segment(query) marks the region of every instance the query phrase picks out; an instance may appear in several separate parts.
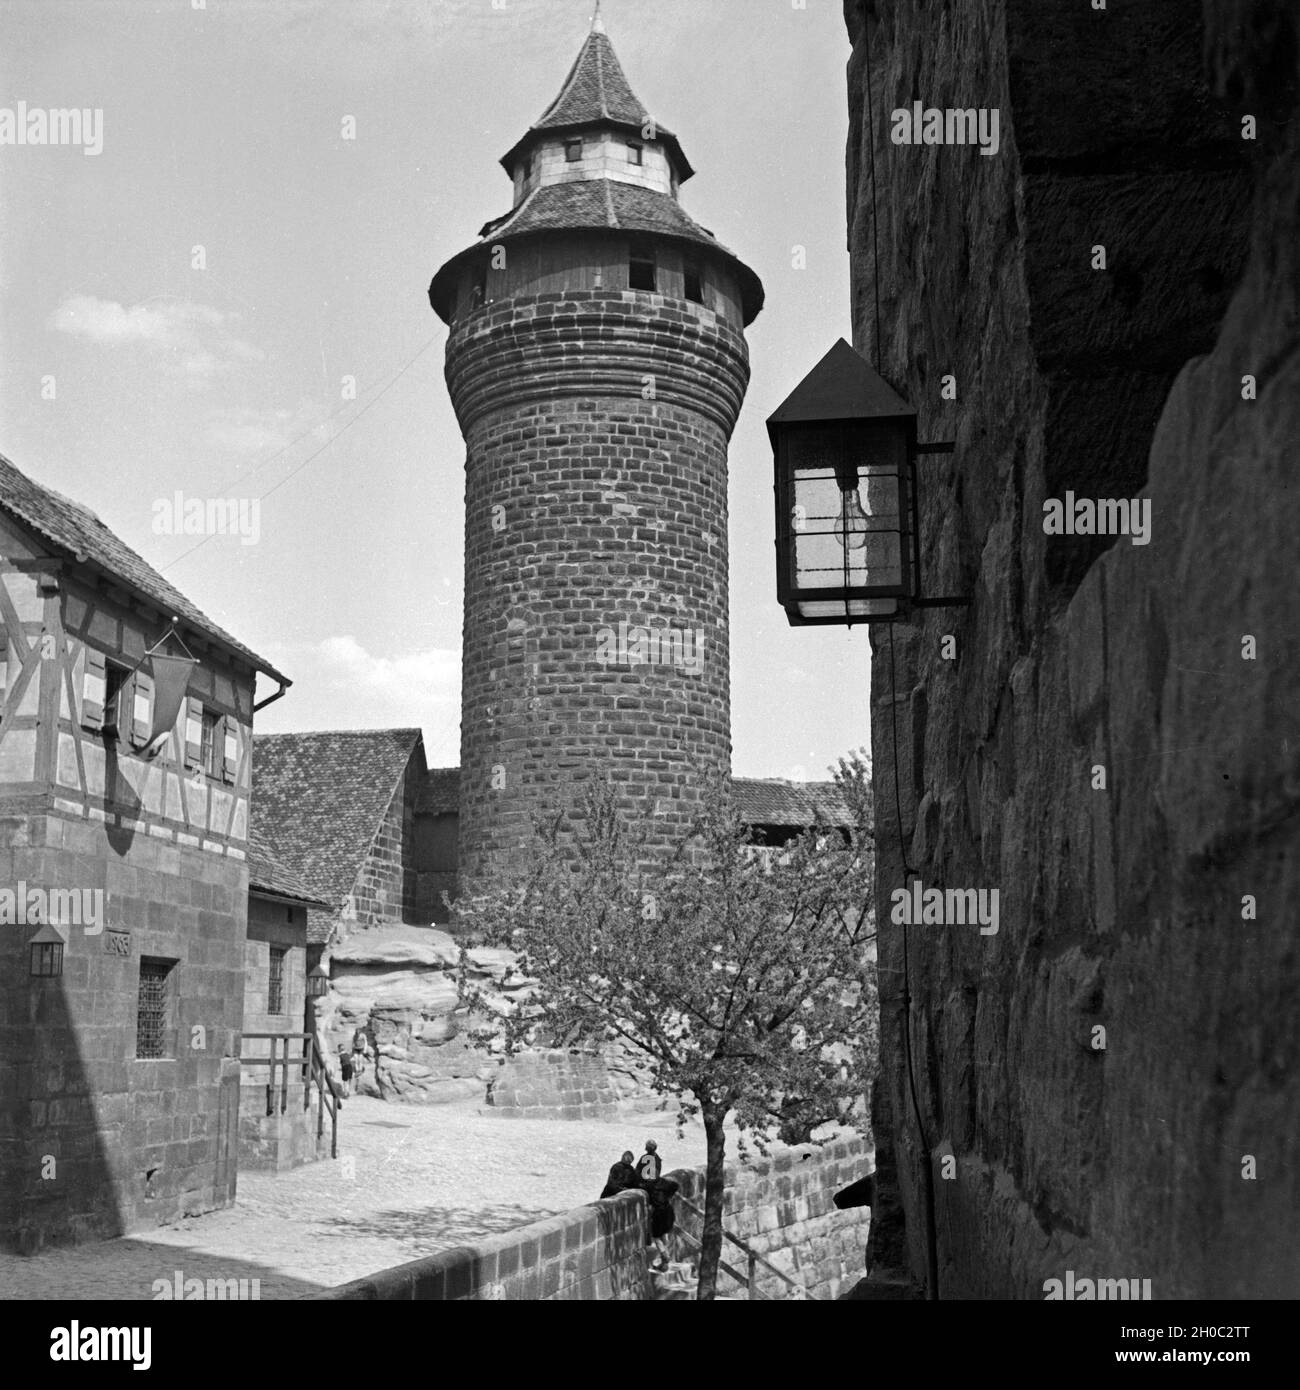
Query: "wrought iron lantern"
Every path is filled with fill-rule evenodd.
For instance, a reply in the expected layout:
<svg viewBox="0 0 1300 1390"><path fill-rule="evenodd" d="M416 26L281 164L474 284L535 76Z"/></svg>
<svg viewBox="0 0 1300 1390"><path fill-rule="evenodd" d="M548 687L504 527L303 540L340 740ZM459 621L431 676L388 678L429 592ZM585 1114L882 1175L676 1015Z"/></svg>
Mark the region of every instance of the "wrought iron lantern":
<svg viewBox="0 0 1300 1390"><path fill-rule="evenodd" d="M56 978L62 976L65 940L61 933L51 923L46 923L29 939L30 955L30 975L35 978Z"/></svg>
<svg viewBox="0 0 1300 1390"><path fill-rule="evenodd" d="M793 626L905 620L911 607L966 603L961 599L926 599L921 596L916 467L917 454L951 452L952 444L917 445L915 412L846 341L841 338L766 421L774 453L778 598Z"/></svg>
<svg viewBox="0 0 1300 1390"><path fill-rule="evenodd" d="M307 975L307 996L313 999L322 998L328 994L330 983L330 975L319 962Z"/></svg>

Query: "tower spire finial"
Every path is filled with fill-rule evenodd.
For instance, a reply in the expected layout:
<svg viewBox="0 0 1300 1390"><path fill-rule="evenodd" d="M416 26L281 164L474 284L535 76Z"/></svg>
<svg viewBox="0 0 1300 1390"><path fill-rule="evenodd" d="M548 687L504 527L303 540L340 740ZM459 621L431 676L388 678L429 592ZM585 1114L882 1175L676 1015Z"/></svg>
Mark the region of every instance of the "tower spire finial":
<svg viewBox="0 0 1300 1390"><path fill-rule="evenodd" d="M601 0L596 0L595 7L592 17L591 24L591 33L597 33L602 34L606 33L605 27L601 12Z"/></svg>

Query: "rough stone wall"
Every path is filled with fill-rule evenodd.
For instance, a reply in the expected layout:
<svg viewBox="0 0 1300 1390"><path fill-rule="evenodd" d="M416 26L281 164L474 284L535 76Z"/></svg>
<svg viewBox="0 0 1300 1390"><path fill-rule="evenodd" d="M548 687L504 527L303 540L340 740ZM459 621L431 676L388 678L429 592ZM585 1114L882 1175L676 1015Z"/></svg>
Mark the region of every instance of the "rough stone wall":
<svg viewBox="0 0 1300 1390"><path fill-rule="evenodd" d="M0 884L79 885L104 890L107 922L98 936L67 926L63 977L37 981L28 975L27 928L5 927L0 936L0 1245L29 1254L47 1245L99 1239L230 1204L234 1200L247 900L247 867L239 861L135 833L126 847L117 832L97 823L37 816L0 819ZM140 960L145 956L173 960L164 1058L136 1058Z"/></svg>
<svg viewBox="0 0 1300 1390"><path fill-rule="evenodd" d="M926 1273L922 1153L909 1099L901 998L906 963L916 1084L934 1178L940 1296L1041 1298L1046 1278L1149 1276L1156 1299L1300 1293L1294 1214L1299 1202L1296 1043L1297 752L1286 701L1300 665L1297 626L1285 603L1300 547L1287 507L1298 435L1296 42L1294 9L1268 0L1205 0L1215 93L1201 75L1202 8L1191 0L1091 8L1058 0L851 0L849 203L856 343L867 351L875 339L865 69L870 12L884 371L919 408L922 438L957 440L952 462L923 462L922 540L930 593L970 593L974 604L873 636L873 729L878 825L894 830L900 811L908 864L927 886L1000 889L1000 932L931 925L903 930L881 913L883 1127L894 1137L913 1270ZM890 143L889 112L912 103L1001 108L1001 152ZM1044 535L1043 501L1076 496L1151 499L1151 543ZM893 832L877 844L879 901L903 883L903 859ZM956 375L958 400L940 400L940 376ZM1258 117L1258 140L1240 139L1244 113ZM1107 270L1090 269L1094 245L1107 245ZM945 633L957 636L956 660L941 655ZM1257 658L1243 661L1243 635L1256 637ZM1257 400L1243 399L1243 375L1255 376Z"/></svg>
<svg viewBox="0 0 1300 1390"><path fill-rule="evenodd" d="M726 448L749 377L744 337L707 308L640 292L575 292L501 300L455 324L447 350L447 380L466 439L466 553L459 859L462 883L481 876L498 881L518 869L538 813L554 813L581 780L608 777L619 789L626 810L659 825L666 846L689 820L698 792L697 770L727 771L730 756ZM640 660L632 649L598 661L599 645L621 626L691 633L673 661Z"/></svg>
<svg viewBox="0 0 1300 1390"><path fill-rule="evenodd" d="M310 1297L317 1300L550 1300L649 1301L656 1297L647 1259L648 1211L643 1193L630 1192L510 1231L473 1247L462 1247L399 1266ZM805 1146L782 1152L752 1168L728 1168L726 1228L752 1242L757 1249L818 1299L834 1299L843 1283L860 1278L869 1213L866 1209L837 1212L830 1203L836 1189L862 1177L871 1165L866 1141L851 1136L820 1148ZM676 1170L666 1175L678 1183L682 1195L702 1204L703 1171ZM783 1280L759 1269L759 1292L778 1299L789 1296ZM675 1243L682 1258L691 1258L689 1243L678 1237ZM719 1291L734 1297L734 1289L723 1275ZM678 1205L679 1223L694 1220Z"/></svg>

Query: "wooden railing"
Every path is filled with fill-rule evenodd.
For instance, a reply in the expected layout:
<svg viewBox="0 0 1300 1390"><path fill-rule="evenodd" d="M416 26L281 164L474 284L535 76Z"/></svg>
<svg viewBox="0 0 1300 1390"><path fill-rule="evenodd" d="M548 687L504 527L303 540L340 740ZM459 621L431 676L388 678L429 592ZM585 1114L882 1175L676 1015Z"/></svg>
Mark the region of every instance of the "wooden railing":
<svg viewBox="0 0 1300 1390"><path fill-rule="evenodd" d="M746 1242L724 1229L722 1233L724 1241L728 1241L745 1253L747 1260L747 1274L743 1275L720 1258L718 1267L739 1283L745 1286L750 1300L771 1300L771 1295L763 1293L757 1288L757 1269L759 1265L780 1279L802 1298L811 1299L812 1295L804 1287L757 1252ZM679 1195L674 1200L704 1221L704 1211L688 1199ZM678 1226L677 1231L698 1249L702 1248L701 1241L691 1232Z"/></svg>
<svg viewBox="0 0 1300 1390"><path fill-rule="evenodd" d="M311 1087L315 1085L318 1097L317 1140L323 1138L325 1114L328 1110L331 1121L331 1157L337 1157L338 1110L340 1104L313 1033L258 1033L243 1033L244 1040L266 1040L270 1042L269 1055L240 1055L241 1064L268 1067L265 1113L269 1116L287 1111L291 1072L295 1071L303 1086L303 1109L310 1109L312 1101ZM300 1055L290 1056L290 1043L301 1043Z"/></svg>

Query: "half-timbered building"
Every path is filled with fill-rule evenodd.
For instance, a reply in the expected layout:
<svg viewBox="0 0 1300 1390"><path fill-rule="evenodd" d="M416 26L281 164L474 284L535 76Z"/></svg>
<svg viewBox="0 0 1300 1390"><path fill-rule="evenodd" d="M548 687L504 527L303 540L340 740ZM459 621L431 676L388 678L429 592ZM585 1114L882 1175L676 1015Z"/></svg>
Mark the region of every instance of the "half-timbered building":
<svg viewBox="0 0 1300 1390"><path fill-rule="evenodd" d="M240 1057L249 885L247 855L252 729L258 675L269 679L275 699L289 683L270 665L202 614L83 506L36 483L0 457L0 682L0 1146L0 1243L29 1252L47 1243L105 1236L228 1204L234 1197L239 1139Z"/></svg>

